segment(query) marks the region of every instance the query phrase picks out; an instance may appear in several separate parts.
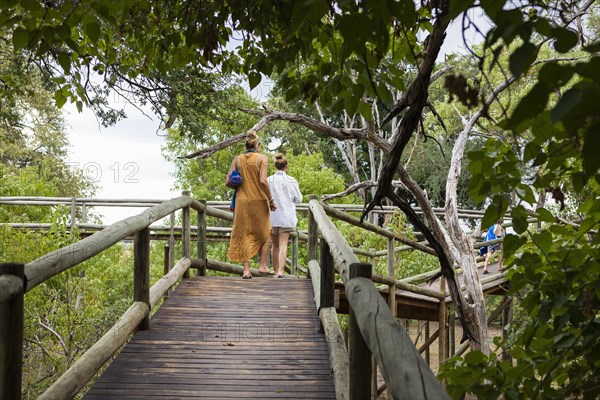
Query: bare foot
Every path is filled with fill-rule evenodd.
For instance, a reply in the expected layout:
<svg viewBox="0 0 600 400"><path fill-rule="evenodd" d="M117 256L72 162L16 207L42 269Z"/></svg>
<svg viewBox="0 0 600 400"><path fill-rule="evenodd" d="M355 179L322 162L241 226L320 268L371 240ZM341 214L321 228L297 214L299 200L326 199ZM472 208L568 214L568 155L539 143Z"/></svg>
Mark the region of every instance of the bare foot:
<svg viewBox="0 0 600 400"><path fill-rule="evenodd" d="M260 266L258 270L259 274L267 275L275 275L275 272L270 270L270 269L267 268L261 269Z"/></svg>

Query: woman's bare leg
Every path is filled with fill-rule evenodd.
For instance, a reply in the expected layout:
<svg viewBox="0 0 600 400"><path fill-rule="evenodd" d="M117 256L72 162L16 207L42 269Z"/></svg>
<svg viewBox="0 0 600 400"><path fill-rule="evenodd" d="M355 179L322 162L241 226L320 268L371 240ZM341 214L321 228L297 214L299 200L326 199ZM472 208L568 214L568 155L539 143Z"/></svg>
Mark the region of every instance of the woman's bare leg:
<svg viewBox="0 0 600 400"><path fill-rule="evenodd" d="M272 246L271 257L271 258L273 270L277 275L279 272L279 235L271 235Z"/></svg>
<svg viewBox="0 0 600 400"><path fill-rule="evenodd" d="M278 255L278 259L279 269L274 271L279 275L284 275L285 269L285 264L287 256L287 251L289 235L289 232L280 232L278 239L278 246L279 250Z"/></svg>
<svg viewBox="0 0 600 400"><path fill-rule="evenodd" d="M267 264L267 260L270 248L270 241L267 242L261 246L260 250L259 271L259 272L263 273L267 273L270 272L270 271Z"/></svg>
<svg viewBox="0 0 600 400"><path fill-rule="evenodd" d="M243 278L251 278L252 276L250 269L250 262L248 261L244 261L243 264L244 271L243 272Z"/></svg>

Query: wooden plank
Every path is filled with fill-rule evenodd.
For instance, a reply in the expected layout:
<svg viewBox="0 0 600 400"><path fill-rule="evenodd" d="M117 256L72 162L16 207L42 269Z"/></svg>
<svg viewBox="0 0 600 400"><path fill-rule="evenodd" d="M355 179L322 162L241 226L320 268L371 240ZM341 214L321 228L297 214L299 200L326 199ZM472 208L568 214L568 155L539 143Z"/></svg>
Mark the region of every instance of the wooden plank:
<svg viewBox="0 0 600 400"><path fill-rule="evenodd" d="M289 399L313 398L318 399L335 399L327 342L319 329L320 323L314 307L312 283L305 279L246 279L223 277L197 277L183 281L151 319L151 329L137 332L115 360L98 379L86 395L86 399L143 398L256 399L284 398Z"/></svg>

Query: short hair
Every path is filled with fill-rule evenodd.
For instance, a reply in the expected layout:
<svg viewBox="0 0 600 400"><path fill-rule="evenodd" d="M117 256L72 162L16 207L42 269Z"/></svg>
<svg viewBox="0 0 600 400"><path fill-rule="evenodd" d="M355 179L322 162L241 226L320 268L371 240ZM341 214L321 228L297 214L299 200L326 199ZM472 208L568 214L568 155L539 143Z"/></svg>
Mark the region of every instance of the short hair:
<svg viewBox="0 0 600 400"><path fill-rule="evenodd" d="M288 161L282 153L278 153L275 157L275 161L274 163L277 170L282 170L288 165Z"/></svg>
<svg viewBox="0 0 600 400"><path fill-rule="evenodd" d="M247 149L256 149L258 145L260 142L259 138L256 132L254 131L249 131L246 136L245 143L246 150Z"/></svg>

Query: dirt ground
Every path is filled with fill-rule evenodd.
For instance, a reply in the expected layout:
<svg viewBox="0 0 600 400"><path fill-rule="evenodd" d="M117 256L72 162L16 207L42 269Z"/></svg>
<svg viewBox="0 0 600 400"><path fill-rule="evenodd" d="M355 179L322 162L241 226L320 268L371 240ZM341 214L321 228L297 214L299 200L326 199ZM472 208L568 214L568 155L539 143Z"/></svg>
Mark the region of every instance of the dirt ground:
<svg viewBox="0 0 600 400"><path fill-rule="evenodd" d="M418 349L425 341L424 336L425 336L424 321L410 321L408 328L409 334ZM429 364L434 374L437 374L439 366L439 346L437 338L429 347ZM460 341L462 330L457 324L455 335L454 352L461 346ZM497 327L488 327L489 336L491 341L494 337L502 335L502 329ZM438 330L438 323L431 321L429 325L429 333L431 335ZM377 383L378 389L386 383L378 370ZM377 397L377 400L387 400L386 394L385 392ZM421 354L425 357L425 352Z"/></svg>

